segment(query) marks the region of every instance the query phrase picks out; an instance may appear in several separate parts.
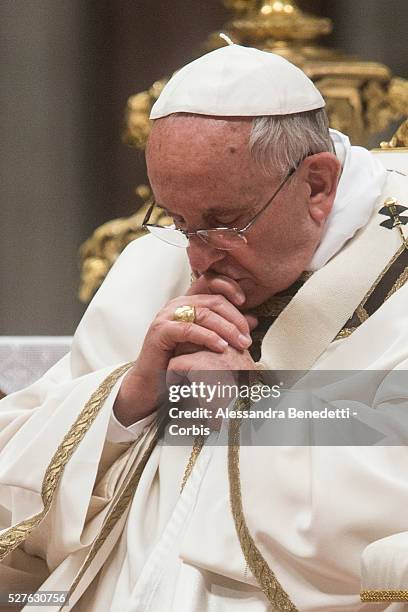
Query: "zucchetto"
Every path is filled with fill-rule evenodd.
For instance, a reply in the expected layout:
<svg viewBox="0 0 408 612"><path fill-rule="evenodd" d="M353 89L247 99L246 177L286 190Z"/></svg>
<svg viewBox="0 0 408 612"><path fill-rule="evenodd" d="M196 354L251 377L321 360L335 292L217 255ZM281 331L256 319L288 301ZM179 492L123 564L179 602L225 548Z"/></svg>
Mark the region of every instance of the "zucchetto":
<svg viewBox="0 0 408 612"><path fill-rule="evenodd" d="M208 53L183 67L169 80L152 109L150 119L156 119L180 112L218 116L253 116L294 114L324 107L325 101L313 83L299 68L280 56L269 52L233 44Z"/></svg>

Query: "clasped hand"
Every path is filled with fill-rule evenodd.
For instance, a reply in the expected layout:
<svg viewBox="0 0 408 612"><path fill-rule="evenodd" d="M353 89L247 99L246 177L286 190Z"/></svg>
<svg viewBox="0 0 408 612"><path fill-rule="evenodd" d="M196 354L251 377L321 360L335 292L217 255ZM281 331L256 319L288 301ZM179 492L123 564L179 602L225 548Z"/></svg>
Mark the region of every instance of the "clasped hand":
<svg viewBox="0 0 408 612"><path fill-rule="evenodd" d="M163 372L170 374L181 373L188 378L188 372L204 370L253 370L255 365L248 351L251 341L250 332L258 324L255 316L242 314L237 308L245 301L245 296L237 283L228 277L204 275L193 283L186 295L170 300L158 313L148 329L140 354L135 363L124 378L114 405L115 416L123 425L128 426L150 414L156 409L162 391L160 382L163 378ZM195 307L196 315L194 323L174 321L173 316L177 307L189 304Z"/></svg>

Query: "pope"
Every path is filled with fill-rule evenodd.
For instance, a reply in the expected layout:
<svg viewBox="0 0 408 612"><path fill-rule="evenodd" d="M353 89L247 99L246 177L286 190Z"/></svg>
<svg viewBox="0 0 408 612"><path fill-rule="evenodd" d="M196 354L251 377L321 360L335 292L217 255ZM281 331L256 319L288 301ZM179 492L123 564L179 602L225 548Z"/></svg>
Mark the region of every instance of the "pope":
<svg viewBox="0 0 408 612"><path fill-rule="evenodd" d="M408 181L388 157L386 167L378 156L351 144L346 136L329 128L321 94L302 71L277 55L233 44L207 54L178 71L167 84L151 112L153 125L146 153L148 172L155 200L143 221L148 235L130 244L116 263L85 314L75 334L71 352L30 388L3 399L0 406L1 591L68 591L68 609L79 611L185 612L222 611L355 611L377 602L375 610L402 610L407 562L393 563L394 540L408 531L405 507L408 497L406 433L400 419L408 394L404 386L386 385L388 373L406 369L408 362L408 321L406 313L408 258L403 215ZM372 370L380 373L371 385L335 384L326 389L330 403L349 401L365 419L379 413L388 438L383 446L252 446L241 444L239 421L223 423L207 445L199 435L192 445L167 445L159 435L158 408L162 400L160 382L163 372L171 382L181 373L193 382L196 371L224 371L234 383L238 371ZM163 228L150 222L154 206L163 206L174 223Z"/></svg>

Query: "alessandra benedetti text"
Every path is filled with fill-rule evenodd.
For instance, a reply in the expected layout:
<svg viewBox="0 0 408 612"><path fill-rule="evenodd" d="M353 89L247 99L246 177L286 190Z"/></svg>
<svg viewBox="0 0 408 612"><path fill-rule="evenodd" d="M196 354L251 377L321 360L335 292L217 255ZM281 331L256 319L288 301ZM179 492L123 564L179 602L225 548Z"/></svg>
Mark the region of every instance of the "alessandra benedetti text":
<svg viewBox="0 0 408 612"><path fill-rule="evenodd" d="M181 410L175 407L169 409L170 419L196 419L203 420L216 418L233 419L349 419L351 415L349 408L326 408L311 410L301 410L295 407L287 407L285 410L268 408L264 409L257 409L239 410L227 408L219 408L216 410L205 408L197 408L189 410Z"/></svg>

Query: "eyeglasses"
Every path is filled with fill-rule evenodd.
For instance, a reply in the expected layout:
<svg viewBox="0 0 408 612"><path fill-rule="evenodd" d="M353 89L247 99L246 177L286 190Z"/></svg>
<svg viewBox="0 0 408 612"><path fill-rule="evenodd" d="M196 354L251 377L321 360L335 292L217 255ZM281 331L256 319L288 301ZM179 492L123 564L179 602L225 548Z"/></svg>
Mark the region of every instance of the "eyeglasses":
<svg viewBox="0 0 408 612"><path fill-rule="evenodd" d="M188 247L191 238L197 237L207 244L216 249L223 250L231 250L247 243L247 239L245 235L264 211L270 206L278 194L299 166L298 165L291 170L280 184L268 201L243 228L227 227L221 227L206 229L199 229L195 231L189 232L177 227L173 224L168 226L163 226L155 224L149 224L148 221L156 204L154 201L150 207L142 223L142 227L161 240L171 245L184 248Z"/></svg>

